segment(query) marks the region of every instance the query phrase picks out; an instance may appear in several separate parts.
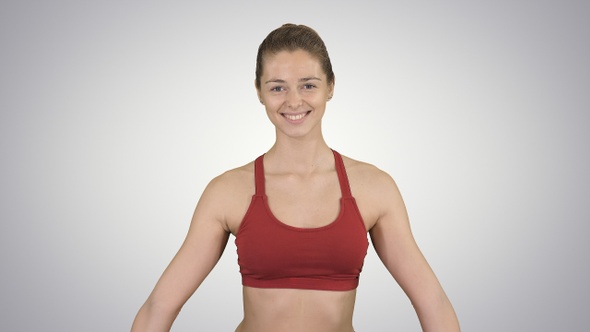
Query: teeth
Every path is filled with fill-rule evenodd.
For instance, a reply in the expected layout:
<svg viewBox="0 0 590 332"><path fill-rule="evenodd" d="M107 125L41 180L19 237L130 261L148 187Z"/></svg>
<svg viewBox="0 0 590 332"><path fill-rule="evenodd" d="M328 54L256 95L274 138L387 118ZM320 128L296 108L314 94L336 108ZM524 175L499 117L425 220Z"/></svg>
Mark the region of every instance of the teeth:
<svg viewBox="0 0 590 332"><path fill-rule="evenodd" d="M291 120L299 120L303 118L306 114L307 113L303 113L295 115L289 114L285 114L286 117Z"/></svg>

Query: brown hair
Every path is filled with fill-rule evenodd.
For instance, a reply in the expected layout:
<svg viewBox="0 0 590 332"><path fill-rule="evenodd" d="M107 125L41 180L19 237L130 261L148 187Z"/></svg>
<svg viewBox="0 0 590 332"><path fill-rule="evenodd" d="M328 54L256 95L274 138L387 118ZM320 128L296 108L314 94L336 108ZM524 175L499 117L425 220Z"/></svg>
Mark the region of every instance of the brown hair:
<svg viewBox="0 0 590 332"><path fill-rule="evenodd" d="M280 27L272 31L263 41L259 46L256 61L256 88L260 90L261 84L260 78L262 77L264 57L269 54L275 54L284 51L293 51L301 49L308 52L319 60L323 70L327 77L328 84L334 83L334 75L331 63L326 46L316 31L311 28L304 25L285 24Z"/></svg>

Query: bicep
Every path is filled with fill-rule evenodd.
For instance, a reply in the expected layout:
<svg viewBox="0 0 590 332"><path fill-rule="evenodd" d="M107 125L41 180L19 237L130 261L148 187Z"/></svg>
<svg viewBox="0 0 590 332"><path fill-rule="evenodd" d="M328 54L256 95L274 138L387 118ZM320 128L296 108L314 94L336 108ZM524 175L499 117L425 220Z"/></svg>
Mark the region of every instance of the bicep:
<svg viewBox="0 0 590 332"><path fill-rule="evenodd" d="M433 272L419 248L413 236L404 202L395 184L392 179L381 198L382 212L370 233L374 248L387 269L395 279L413 303L428 301L428 298L440 290L440 285Z"/></svg>
<svg viewBox="0 0 590 332"><path fill-rule="evenodd" d="M219 260L228 241L229 232L224 228L221 202L218 193L208 188L203 194L195 210L188 233L181 247L164 272L150 296L151 300L167 307L172 307L179 309L188 299L200 285Z"/></svg>

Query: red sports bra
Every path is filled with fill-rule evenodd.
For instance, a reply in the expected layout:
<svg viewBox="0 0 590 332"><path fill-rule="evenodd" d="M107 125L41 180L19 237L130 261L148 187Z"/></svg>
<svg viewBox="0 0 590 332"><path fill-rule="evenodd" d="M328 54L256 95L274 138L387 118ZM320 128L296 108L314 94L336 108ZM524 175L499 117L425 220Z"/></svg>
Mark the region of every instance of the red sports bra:
<svg viewBox="0 0 590 332"><path fill-rule="evenodd" d="M262 288L286 288L343 291L355 289L358 285L360 275L368 247L367 231L355 201L351 194L348 180L342 159L339 153L333 150L337 174L342 194L339 214L335 221L325 226L314 228L300 228L287 225L278 220L270 210L265 192L263 161L264 154L255 160L255 180L256 190L248 210L243 219L235 239L243 286Z"/></svg>

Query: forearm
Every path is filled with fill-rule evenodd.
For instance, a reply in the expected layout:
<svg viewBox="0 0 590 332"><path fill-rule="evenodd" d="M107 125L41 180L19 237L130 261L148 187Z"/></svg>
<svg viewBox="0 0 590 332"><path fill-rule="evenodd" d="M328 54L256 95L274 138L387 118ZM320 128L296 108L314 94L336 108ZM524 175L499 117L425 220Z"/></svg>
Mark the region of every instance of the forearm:
<svg viewBox="0 0 590 332"><path fill-rule="evenodd" d="M132 325L131 332L166 332L170 331L172 325L178 314L179 310L173 310L167 309L152 303L148 300L140 309Z"/></svg>

